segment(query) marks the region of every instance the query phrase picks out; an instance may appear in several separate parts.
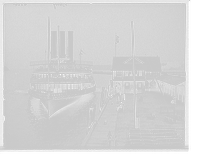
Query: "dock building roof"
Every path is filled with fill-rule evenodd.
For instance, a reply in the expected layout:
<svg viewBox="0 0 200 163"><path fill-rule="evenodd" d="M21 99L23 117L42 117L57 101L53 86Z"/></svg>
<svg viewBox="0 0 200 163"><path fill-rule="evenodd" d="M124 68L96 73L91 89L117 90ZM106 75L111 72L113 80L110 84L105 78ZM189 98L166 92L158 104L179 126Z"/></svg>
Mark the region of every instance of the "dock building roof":
<svg viewBox="0 0 200 163"><path fill-rule="evenodd" d="M160 72L161 70L161 68L160 57L156 56L136 56L138 57L134 57L135 70L142 70L150 72ZM113 57L113 61L112 70L115 71L132 71L133 67L133 57Z"/></svg>

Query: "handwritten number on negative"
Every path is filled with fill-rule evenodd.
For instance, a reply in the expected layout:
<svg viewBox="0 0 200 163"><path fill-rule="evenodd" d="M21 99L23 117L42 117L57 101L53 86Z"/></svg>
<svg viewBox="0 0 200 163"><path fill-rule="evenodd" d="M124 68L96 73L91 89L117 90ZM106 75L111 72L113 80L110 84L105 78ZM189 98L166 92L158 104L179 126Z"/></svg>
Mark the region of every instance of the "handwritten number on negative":
<svg viewBox="0 0 200 163"><path fill-rule="evenodd" d="M13 5L18 6L26 6L28 4L26 3L16 3Z"/></svg>

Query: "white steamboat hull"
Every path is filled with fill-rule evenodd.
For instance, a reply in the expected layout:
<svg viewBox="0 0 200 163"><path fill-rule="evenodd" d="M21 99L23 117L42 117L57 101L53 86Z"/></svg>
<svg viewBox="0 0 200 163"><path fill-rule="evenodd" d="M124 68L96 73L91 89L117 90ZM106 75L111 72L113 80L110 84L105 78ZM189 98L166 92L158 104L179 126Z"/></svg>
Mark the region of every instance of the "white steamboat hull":
<svg viewBox="0 0 200 163"><path fill-rule="evenodd" d="M44 100L40 99L44 105L48 110L49 117L59 110L66 106L67 106L73 103L78 100L81 96L74 96L76 97L72 97L63 99L48 101L50 100Z"/></svg>
<svg viewBox="0 0 200 163"><path fill-rule="evenodd" d="M78 99L84 95L92 93L95 91L95 86L94 88L86 90L83 91L85 92L80 92L75 94L77 95L74 94L74 96L64 98L54 99L46 99L42 98L33 91L29 90L29 94L34 97L41 100L41 101L47 109L48 111L49 117L59 110L66 106L67 106L73 103L78 100Z"/></svg>

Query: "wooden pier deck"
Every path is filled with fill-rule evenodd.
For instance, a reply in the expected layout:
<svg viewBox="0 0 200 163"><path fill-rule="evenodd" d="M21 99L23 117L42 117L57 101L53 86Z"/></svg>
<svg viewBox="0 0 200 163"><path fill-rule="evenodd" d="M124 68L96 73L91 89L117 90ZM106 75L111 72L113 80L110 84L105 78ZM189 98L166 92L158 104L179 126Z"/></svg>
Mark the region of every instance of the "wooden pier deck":
<svg viewBox="0 0 200 163"><path fill-rule="evenodd" d="M124 104L123 111L117 111L117 107L120 103L117 103L117 95L107 101L105 105L102 109L101 114L95 118L96 120L84 140L81 146L82 148L91 149L130 149L136 147L129 145L129 129L134 127L134 110L133 106L134 106L133 94L127 94L124 102L122 97L121 99ZM148 92L145 94L137 94L136 98L137 104L137 116L139 116L139 128L184 128L184 121L180 121L174 124L166 122L164 119L164 115L160 113L160 106L164 105L161 95L157 92ZM176 105L176 109L180 110L184 110L184 106L182 102ZM156 118L154 119L149 118L150 113L154 112ZM179 135L184 138L184 131L180 131ZM141 99L142 96L142 101Z"/></svg>
<svg viewBox="0 0 200 163"><path fill-rule="evenodd" d="M115 140L117 140L122 143L125 144L125 140L127 139L129 131L130 125L132 125L133 117L133 109L130 107L125 106L125 110L117 110L118 105L115 97L114 99L110 100L106 107L104 108L103 113L101 117L96 124L96 125L91 136L86 145L86 148L93 148L102 149L109 148L108 135L109 131L111 134L111 146L115 146Z"/></svg>

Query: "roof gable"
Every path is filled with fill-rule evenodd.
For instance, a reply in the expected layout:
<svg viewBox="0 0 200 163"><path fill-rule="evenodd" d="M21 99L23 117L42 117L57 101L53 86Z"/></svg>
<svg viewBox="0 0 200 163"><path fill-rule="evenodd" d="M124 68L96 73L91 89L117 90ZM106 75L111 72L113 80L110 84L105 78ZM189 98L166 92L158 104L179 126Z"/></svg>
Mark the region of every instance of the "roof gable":
<svg viewBox="0 0 200 163"><path fill-rule="evenodd" d="M122 70L129 71L133 71L133 64L119 64L119 65L113 68L112 70ZM146 65L144 64L137 64L136 63L135 68L136 71L141 70L146 70Z"/></svg>
<svg viewBox="0 0 200 163"><path fill-rule="evenodd" d="M133 64L133 57L130 57L130 58L124 61L123 64ZM136 57L134 57L135 63L136 64L144 64L144 62L138 58Z"/></svg>
<svg viewBox="0 0 200 163"><path fill-rule="evenodd" d="M137 70L143 70L153 72L160 72L161 70L160 57L148 56L136 56L138 57L134 57L134 62L136 71ZM133 68L133 58L131 57L113 57L113 64L112 68L113 70L124 71L131 71Z"/></svg>

